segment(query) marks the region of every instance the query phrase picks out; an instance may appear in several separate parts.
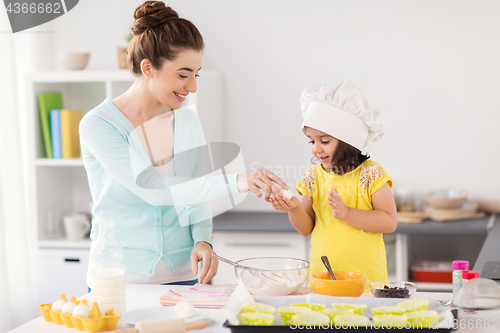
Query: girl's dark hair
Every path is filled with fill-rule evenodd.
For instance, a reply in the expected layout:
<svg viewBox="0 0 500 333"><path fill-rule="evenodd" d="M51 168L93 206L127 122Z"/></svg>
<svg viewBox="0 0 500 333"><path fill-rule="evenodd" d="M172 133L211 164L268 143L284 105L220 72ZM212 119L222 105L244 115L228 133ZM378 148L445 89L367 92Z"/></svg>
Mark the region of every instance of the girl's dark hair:
<svg viewBox="0 0 500 333"><path fill-rule="evenodd" d="M194 24L187 20L179 17L176 11L171 8L166 6L164 2L160 1L146 1L134 10L134 24L132 30L133 36L128 48L128 67L134 75L138 75L142 74L140 64L143 59L147 59L151 62L154 69L160 69L166 59L170 61L175 59L179 51L188 50L202 51L204 47L203 39L199 31Z"/></svg>
<svg viewBox="0 0 500 333"><path fill-rule="evenodd" d="M332 171L337 174L341 175L345 174L354 170L359 166L366 160L370 158L370 155L365 155L358 149L340 140L339 140L333 156L332 157Z"/></svg>

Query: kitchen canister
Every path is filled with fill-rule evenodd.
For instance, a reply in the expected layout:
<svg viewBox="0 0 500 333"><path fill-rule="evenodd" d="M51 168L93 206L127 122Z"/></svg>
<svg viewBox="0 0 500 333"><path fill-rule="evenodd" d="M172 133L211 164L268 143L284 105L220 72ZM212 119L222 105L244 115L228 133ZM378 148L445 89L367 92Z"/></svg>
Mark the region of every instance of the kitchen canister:
<svg viewBox="0 0 500 333"><path fill-rule="evenodd" d="M466 284L469 281L476 278L479 278L479 272L477 271L471 270L467 270L462 272L462 286Z"/></svg>
<svg viewBox="0 0 500 333"><path fill-rule="evenodd" d="M98 227L99 234L96 241L92 244L91 249L87 281L91 291L93 301L103 305L106 310L112 308L117 315L122 315L125 311L125 271L123 261L123 249L115 236L114 223L112 220L97 219Z"/></svg>
<svg viewBox="0 0 500 333"><path fill-rule="evenodd" d="M453 294L453 298L455 297L458 292L462 287L463 283L462 277L462 273L463 271L467 271L469 268L469 262L465 260L456 260L452 262L453 274L452 272Z"/></svg>

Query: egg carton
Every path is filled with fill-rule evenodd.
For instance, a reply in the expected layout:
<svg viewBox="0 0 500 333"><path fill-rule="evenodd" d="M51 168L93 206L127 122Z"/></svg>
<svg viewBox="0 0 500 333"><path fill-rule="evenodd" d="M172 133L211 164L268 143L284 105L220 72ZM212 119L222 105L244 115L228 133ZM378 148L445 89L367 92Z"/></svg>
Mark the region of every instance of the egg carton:
<svg viewBox="0 0 500 333"><path fill-rule="evenodd" d="M55 323L59 325L65 325L66 327L75 328L80 331L85 331L89 333L95 333L103 331L110 331L115 329L120 316L116 315L112 308L108 309L106 315L102 317L97 303L93 302L91 309L89 313L89 318L84 318L80 315L72 316L69 312L63 313L58 309L52 310L51 309L53 303L40 304L39 307L42 315L46 321ZM77 301L75 297L72 297L70 301L77 304L77 305L82 304L88 305L87 300ZM66 297L63 293L59 299L66 301Z"/></svg>

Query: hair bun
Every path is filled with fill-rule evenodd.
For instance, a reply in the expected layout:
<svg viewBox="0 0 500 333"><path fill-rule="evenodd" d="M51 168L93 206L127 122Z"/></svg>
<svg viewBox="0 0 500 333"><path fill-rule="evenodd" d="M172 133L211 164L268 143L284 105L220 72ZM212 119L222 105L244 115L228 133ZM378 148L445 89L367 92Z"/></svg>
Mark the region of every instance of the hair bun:
<svg viewBox="0 0 500 333"><path fill-rule="evenodd" d="M162 1L145 1L143 4L136 8L134 12L134 26L132 29L132 33L136 35L140 34L146 30L146 29L155 27L165 22L169 19L173 18L178 20L179 16L178 13L170 7L166 7L165 3Z"/></svg>

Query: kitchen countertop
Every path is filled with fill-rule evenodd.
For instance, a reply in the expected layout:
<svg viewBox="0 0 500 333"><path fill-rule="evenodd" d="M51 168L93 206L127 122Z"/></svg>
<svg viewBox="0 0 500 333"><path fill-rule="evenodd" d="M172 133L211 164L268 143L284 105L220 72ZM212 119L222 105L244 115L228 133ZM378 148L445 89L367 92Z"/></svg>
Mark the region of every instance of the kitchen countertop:
<svg viewBox="0 0 500 333"><path fill-rule="evenodd" d="M160 307L159 301L159 297L170 288L188 288L184 286L147 285L135 284L126 284L126 291L127 311L132 311L145 308L156 307ZM493 311L481 311L475 314L469 313L459 312L459 327L458 331L479 332L500 332L500 309ZM41 315L25 324L18 327L8 332L11 333L31 333L35 332L40 333L64 333L79 332L72 328L67 328L63 325L57 325L52 322L45 322ZM221 326L226 320L224 313L221 309L203 309L208 312L208 316L205 320L209 322L209 326L198 332L213 333L229 333L230 330ZM411 298L422 298L442 300L450 300L452 296L451 293L424 293L418 292ZM132 328L132 325L125 323L120 320L116 329L127 328ZM490 327L496 322L495 329L484 330L484 325L487 320ZM372 293L365 293L360 297L373 297ZM89 299L91 294L86 294L82 298Z"/></svg>
<svg viewBox="0 0 500 333"><path fill-rule="evenodd" d="M251 232L267 231L268 232L297 232L288 220L288 214L273 212L227 212L214 218L213 223L214 231ZM418 223L409 223L399 222L395 233L406 234L465 234L486 235L493 225L494 221L495 215L487 215L483 217L476 219L439 222L428 220Z"/></svg>

